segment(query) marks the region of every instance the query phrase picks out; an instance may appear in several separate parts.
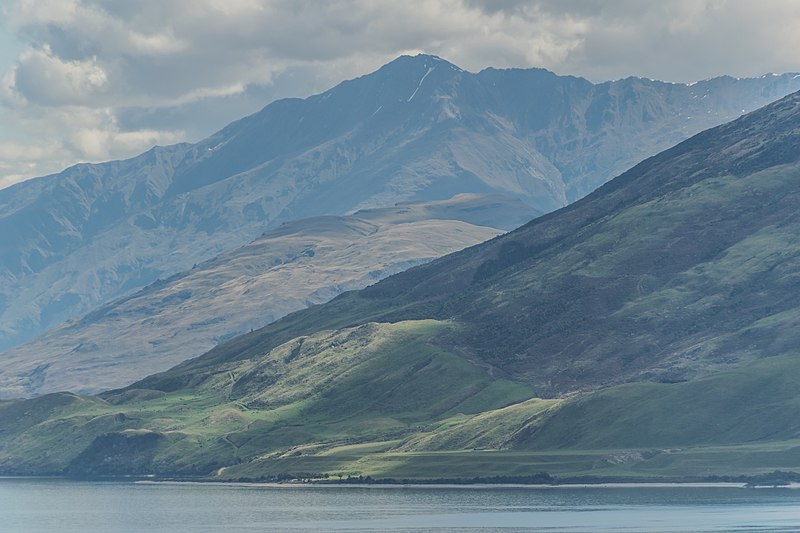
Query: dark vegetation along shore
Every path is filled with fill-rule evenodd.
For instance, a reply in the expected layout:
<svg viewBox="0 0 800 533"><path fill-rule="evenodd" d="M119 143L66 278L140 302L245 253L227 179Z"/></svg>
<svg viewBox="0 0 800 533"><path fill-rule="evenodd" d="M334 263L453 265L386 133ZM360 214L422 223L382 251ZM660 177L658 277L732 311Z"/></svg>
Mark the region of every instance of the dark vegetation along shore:
<svg viewBox="0 0 800 533"><path fill-rule="evenodd" d="M796 480L800 465L800 327L800 94L794 94L731 123L706 131L636 166L586 198L502 236L297 313L221 345L202 356L118 390L88 397L64 393L0 404L0 472L5 474L140 475L217 480L275 480L305 472L318 477L417 481L494 479L617 480Z"/></svg>

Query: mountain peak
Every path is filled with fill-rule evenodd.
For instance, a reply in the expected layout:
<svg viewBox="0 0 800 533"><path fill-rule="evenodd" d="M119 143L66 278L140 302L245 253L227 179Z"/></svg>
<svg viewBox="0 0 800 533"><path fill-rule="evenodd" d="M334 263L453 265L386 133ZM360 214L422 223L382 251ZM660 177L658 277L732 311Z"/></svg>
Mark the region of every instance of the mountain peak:
<svg viewBox="0 0 800 533"><path fill-rule="evenodd" d="M436 55L421 53L414 55L401 55L383 66L376 72L387 71L393 71L404 72L410 69L434 68L439 67L446 67L459 72L463 72L464 70L452 63Z"/></svg>

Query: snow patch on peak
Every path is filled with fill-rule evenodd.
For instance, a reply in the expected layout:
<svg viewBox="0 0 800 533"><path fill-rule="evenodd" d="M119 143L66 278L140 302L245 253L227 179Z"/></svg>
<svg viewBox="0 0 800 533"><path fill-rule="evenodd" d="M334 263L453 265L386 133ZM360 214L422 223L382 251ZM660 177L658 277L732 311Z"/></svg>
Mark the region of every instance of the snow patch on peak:
<svg viewBox="0 0 800 533"><path fill-rule="evenodd" d="M435 68L436 67L429 67L425 74L423 75L418 84L418 85L414 91L411 95L407 100L407 102L411 102L414 97L417 93L422 84L426 78Z"/></svg>

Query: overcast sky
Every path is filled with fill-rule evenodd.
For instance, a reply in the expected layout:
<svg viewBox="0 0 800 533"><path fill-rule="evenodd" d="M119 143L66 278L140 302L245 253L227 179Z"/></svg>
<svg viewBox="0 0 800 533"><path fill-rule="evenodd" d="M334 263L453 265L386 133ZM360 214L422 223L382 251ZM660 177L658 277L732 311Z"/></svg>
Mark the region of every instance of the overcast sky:
<svg viewBox="0 0 800 533"><path fill-rule="evenodd" d="M800 0L612 0L555 0L551 1L481 0L402 1L356 0L324 1L272 0L1 0L0 41L0 188L26 178L54 172L79 161L100 161L131 156L158 144L197 140L282 96L308 96L349 78L364 74L404 53L432 52L472 72L487 67L544 67L560 74L574 74L596 82L634 75L683 83L725 74L741 77L800 70Z"/></svg>

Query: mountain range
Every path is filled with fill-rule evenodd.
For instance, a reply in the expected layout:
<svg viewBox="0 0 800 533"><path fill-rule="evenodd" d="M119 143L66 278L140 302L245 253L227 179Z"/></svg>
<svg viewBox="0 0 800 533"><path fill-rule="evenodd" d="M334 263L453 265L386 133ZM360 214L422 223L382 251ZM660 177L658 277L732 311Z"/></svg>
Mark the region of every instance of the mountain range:
<svg viewBox="0 0 800 533"><path fill-rule="evenodd" d="M0 190L0 351L9 349L125 295L250 242L284 222L321 215L342 216L364 208L391 206L397 202L443 200L460 193L499 194L519 199L542 213L574 201L635 163L703 129L731 119L800 88L798 74L770 75L754 79L717 78L689 85L630 78L599 84L538 69L485 70L471 74L435 56L401 57L374 72L308 98L279 100L197 143L156 148L129 160L77 165L59 174L31 180Z"/></svg>
<svg viewBox="0 0 800 533"><path fill-rule="evenodd" d="M800 467L800 422L796 383L800 373L797 322L800 318L800 213L800 93L795 93L754 112L701 133L631 168L584 198L499 237L389 277L362 290L344 293L327 303L295 312L265 327L220 344L202 356L123 388L87 398L64 392L0 404L0 471L6 474L138 475L199 476L205 479L265 479L367 476L399 479L466 478L482 475L527 477L705 479L751 475Z"/></svg>
<svg viewBox="0 0 800 533"><path fill-rule="evenodd" d="M33 341L7 351L0 360L0 397L27 397L64 390L89 394L122 386L167 368L207 351L222 341L265 325L293 311L325 302L344 291L361 288L399 271L486 240L536 217L536 211L518 200L495 196L462 194L449 200L398 204L394 207L365 209L348 216L321 216L284 223L243 247L198 264L190 270L159 281L52 330Z"/></svg>

